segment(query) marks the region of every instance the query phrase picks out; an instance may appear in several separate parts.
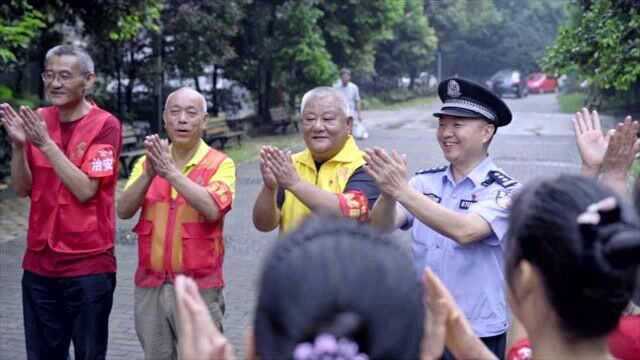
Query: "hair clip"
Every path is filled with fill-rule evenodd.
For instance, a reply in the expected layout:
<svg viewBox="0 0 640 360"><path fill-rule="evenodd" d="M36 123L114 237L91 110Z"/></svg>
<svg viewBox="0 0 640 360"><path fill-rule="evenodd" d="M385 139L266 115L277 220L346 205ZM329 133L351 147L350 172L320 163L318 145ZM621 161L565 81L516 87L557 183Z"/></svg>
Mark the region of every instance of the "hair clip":
<svg viewBox="0 0 640 360"><path fill-rule="evenodd" d="M327 334L321 334L315 338L313 343L308 342L299 344L296 346L293 354L294 360L370 360L366 354L359 353L358 345L354 342L345 338L336 339L333 335Z"/></svg>

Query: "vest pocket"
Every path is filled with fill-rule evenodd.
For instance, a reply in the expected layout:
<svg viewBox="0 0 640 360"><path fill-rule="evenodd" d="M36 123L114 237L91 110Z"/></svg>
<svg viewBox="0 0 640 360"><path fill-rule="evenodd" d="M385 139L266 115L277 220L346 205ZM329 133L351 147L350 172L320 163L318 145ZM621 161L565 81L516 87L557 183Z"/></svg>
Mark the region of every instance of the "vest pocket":
<svg viewBox="0 0 640 360"><path fill-rule="evenodd" d="M215 225L211 225L203 223L183 223L183 237L182 241L183 253L183 266L185 271L191 271L214 267L220 263L220 259L222 255L218 248L220 242L217 238Z"/></svg>
<svg viewBox="0 0 640 360"><path fill-rule="evenodd" d="M153 224L151 221L141 218L132 231L137 234L138 238L138 250L139 266L149 269L151 268L151 262L150 258L151 254L152 236Z"/></svg>
<svg viewBox="0 0 640 360"><path fill-rule="evenodd" d="M59 239L54 238L54 248L63 252L80 253L93 251L105 248L107 239L103 239L98 231L97 216L97 208L95 203L88 203L81 206L74 204L60 204L59 208L56 234Z"/></svg>

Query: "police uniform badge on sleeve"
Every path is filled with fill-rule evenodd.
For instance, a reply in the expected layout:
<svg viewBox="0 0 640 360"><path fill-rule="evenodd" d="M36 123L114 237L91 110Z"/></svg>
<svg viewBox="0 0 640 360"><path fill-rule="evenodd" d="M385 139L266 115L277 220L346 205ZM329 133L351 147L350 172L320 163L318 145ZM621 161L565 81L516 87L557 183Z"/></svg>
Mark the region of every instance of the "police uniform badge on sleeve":
<svg viewBox="0 0 640 360"><path fill-rule="evenodd" d="M509 209L511 206L512 201L510 193L506 191L500 190L496 193L495 203L496 201L497 206L501 208L502 209Z"/></svg>

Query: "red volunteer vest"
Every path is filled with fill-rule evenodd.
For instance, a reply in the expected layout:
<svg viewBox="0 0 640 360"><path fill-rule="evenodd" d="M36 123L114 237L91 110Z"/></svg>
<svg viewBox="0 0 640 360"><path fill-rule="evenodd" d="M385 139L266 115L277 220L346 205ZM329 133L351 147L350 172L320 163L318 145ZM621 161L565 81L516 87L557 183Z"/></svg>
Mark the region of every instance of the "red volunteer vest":
<svg viewBox="0 0 640 360"><path fill-rule="evenodd" d="M189 205L179 193L175 199L171 199L171 184L161 177L155 177L146 193L139 221L133 231L137 233L139 262L135 280L137 287L157 287L168 281L173 281L175 275L181 273L194 278L201 288L223 288L222 266L224 253L223 230L223 217L214 222L207 221L199 212ZM206 156L189 172L188 178L205 187L227 156L211 148Z"/></svg>
<svg viewBox="0 0 640 360"><path fill-rule="evenodd" d="M35 146L28 144L27 151L29 165L32 175L31 205L30 209L27 245L30 250L39 251L48 245L53 251L71 254L97 253L114 247L115 234L115 215L114 202L116 175L101 180L96 194L89 200L84 203L79 202L73 194L63 184L44 154ZM62 145L58 109L54 107L41 108L39 112L45 121L51 138L63 151L73 164L80 168L87 151L111 114L94 105L88 114L76 126L66 149L62 149ZM113 171L117 175L117 165Z"/></svg>

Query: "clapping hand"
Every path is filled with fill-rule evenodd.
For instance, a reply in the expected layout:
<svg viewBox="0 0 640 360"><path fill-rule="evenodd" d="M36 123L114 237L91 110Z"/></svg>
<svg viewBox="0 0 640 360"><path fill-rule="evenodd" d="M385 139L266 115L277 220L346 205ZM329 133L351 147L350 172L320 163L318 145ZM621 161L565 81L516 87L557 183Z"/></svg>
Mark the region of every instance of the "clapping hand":
<svg viewBox="0 0 640 360"><path fill-rule="evenodd" d="M157 134L148 136L147 136L144 143L146 151L146 155L148 160L150 159L153 170L148 170L150 175L153 172L166 179L179 172L172 157L168 142L166 139L161 139Z"/></svg>
<svg viewBox="0 0 640 360"><path fill-rule="evenodd" d="M443 341L449 351L458 359L496 359L493 354L475 334L470 324L447 289L437 276L428 268L424 273L423 277L428 313L435 318L426 322L427 338L423 343L423 360L437 359L443 352ZM432 335L435 339L429 339Z"/></svg>
<svg viewBox="0 0 640 360"><path fill-rule="evenodd" d="M381 192L390 196L397 200L397 195L405 191L408 187L408 176L407 163L405 157L400 155L395 150L389 155L385 150L378 148L365 150L364 158L367 164L365 170L374 180L378 186Z"/></svg>
<svg viewBox="0 0 640 360"><path fill-rule="evenodd" d="M295 169L291 157L291 153L288 151L286 152L275 147L263 147L267 173L271 173L277 184L285 189L289 189L297 184L301 180Z"/></svg>
<svg viewBox="0 0 640 360"><path fill-rule="evenodd" d="M4 103L0 105L0 121L6 130L9 137L13 144L20 146L24 145L26 141L26 135L23 126L23 121L21 117L17 114L9 104Z"/></svg>
<svg viewBox="0 0 640 360"><path fill-rule="evenodd" d="M604 177L612 177L625 180L636 155L640 149L640 140L637 139L637 135L640 128L638 121L633 121L629 115L623 123L619 123L611 133L610 140L603 159L600 171Z"/></svg>
<svg viewBox="0 0 640 360"><path fill-rule="evenodd" d="M40 115L28 107L22 106L20 109L20 114L23 121L23 128L27 138L34 146L41 148L47 144L52 142L48 132L46 124Z"/></svg>
<svg viewBox="0 0 640 360"><path fill-rule="evenodd" d="M181 359L192 360L234 360L233 350L229 342L220 332L214 323L212 319L207 306L200 294L196 283L192 279L179 274L175 279L176 302L178 315L179 347L178 351Z"/></svg>
<svg viewBox="0 0 640 360"><path fill-rule="evenodd" d="M262 146L259 154L260 168L261 173L265 187L271 190L275 190L278 185L276 177L270 169L268 165L268 160L267 153L273 151L273 147L269 146Z"/></svg>

